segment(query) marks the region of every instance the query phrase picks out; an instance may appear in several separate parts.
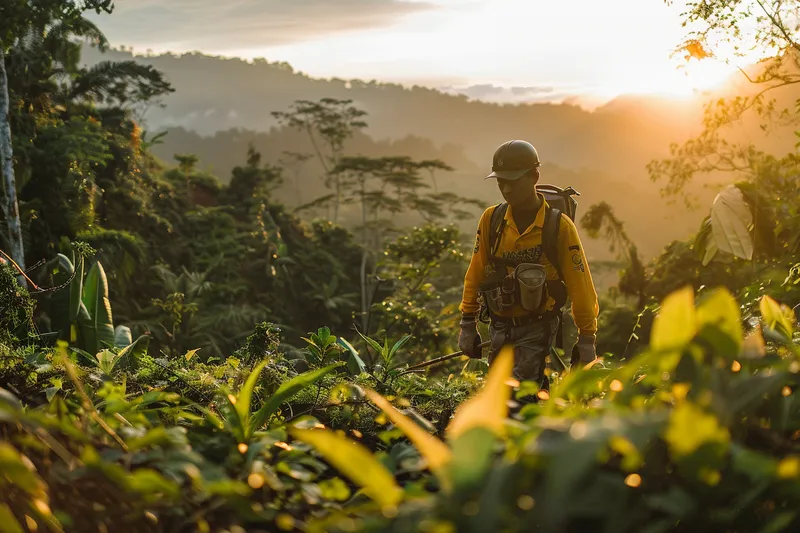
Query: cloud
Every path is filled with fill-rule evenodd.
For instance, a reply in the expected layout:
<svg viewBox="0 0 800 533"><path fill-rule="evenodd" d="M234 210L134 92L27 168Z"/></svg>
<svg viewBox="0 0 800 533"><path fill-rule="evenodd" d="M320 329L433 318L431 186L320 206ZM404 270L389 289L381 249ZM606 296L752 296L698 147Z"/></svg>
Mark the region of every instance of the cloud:
<svg viewBox="0 0 800 533"><path fill-rule="evenodd" d="M534 94L551 93L554 91L554 87L527 87L519 86L517 87L511 87L510 89L511 93L517 96L534 95Z"/></svg>
<svg viewBox="0 0 800 533"><path fill-rule="evenodd" d="M563 90L557 91L554 87L546 86L516 86L508 87L491 84L478 84L466 86L447 86L438 88L446 93L464 95L472 99L498 103L556 102L561 101L565 98L574 95L571 91Z"/></svg>
<svg viewBox="0 0 800 533"><path fill-rule="evenodd" d="M228 50L284 45L337 33L385 27L404 16L433 8L434 4L417 0L129 0L117 2L113 15L92 16L113 43L139 47Z"/></svg>

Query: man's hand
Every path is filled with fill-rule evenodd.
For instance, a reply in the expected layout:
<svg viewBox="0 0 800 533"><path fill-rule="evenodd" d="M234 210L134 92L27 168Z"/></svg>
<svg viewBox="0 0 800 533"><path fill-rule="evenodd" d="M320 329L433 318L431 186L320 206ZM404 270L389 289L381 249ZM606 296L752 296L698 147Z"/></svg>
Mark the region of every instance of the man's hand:
<svg viewBox="0 0 800 533"><path fill-rule="evenodd" d="M459 326L461 327L458 340L458 348L471 358L478 359L482 358L482 351L480 346L481 340L477 328L477 321L475 315L463 315Z"/></svg>
<svg viewBox="0 0 800 533"><path fill-rule="evenodd" d="M570 367L576 367L576 365L585 365L595 360L596 358L596 349L595 345L596 337L593 335L580 335L575 345L573 346Z"/></svg>

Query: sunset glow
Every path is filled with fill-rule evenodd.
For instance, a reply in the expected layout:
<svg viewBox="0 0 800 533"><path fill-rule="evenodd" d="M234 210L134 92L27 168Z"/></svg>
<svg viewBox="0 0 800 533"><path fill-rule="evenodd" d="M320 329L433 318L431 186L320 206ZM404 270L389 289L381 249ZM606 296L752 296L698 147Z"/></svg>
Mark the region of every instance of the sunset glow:
<svg viewBox="0 0 800 533"><path fill-rule="evenodd" d="M375 27L361 26L347 27L348 19L341 22L341 27L321 27L321 22L299 18L295 22L298 31L280 37L271 29L269 17L255 17L245 25L237 23L217 28L216 33L181 32L172 25L160 28L157 18L147 26L125 24L126 16L143 17L147 11L157 9L155 2L120 4L118 12L126 14L104 24L113 43L132 45L140 54L145 51L143 43L154 53L198 50L210 54L288 62L298 70L315 77L355 78L442 87L466 87L476 85L541 89L538 100L557 100L580 95L608 98L627 93L685 96L720 86L737 68L713 59L687 61L670 56L687 31L681 25L682 1L668 6L659 1L617 0L602 3L591 0L576 0L568 5L560 2L521 0L435 0L427 2L397 2L394 6L407 6L394 18ZM183 15L196 18L198 25L206 24L209 17L223 17L226 8L200 1L196 9Z"/></svg>

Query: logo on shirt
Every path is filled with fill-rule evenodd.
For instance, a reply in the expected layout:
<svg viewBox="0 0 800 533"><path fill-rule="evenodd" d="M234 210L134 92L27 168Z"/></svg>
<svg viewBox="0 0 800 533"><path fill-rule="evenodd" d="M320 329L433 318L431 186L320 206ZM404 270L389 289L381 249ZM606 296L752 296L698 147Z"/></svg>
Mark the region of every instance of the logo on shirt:
<svg viewBox="0 0 800 533"><path fill-rule="evenodd" d="M522 250L507 251L502 253L502 258L516 266L523 263L539 262L543 253L541 244L534 247Z"/></svg>
<svg viewBox="0 0 800 533"><path fill-rule="evenodd" d="M580 252L580 246L574 245L569 247L569 250L572 251L572 255L571 259L574 266L573 267L574 270L582 272L585 272L585 267L582 261L582 258Z"/></svg>

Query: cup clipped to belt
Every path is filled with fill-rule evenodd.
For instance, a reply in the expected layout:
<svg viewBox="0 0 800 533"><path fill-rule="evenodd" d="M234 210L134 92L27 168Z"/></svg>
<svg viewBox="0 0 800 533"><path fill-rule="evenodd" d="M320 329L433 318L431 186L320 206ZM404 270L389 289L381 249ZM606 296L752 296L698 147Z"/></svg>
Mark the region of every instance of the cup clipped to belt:
<svg viewBox="0 0 800 533"><path fill-rule="evenodd" d="M545 293L546 273L544 265L533 263L522 263L515 268L514 277L517 281L520 298L520 303L525 310L533 312L539 310L545 301Z"/></svg>

